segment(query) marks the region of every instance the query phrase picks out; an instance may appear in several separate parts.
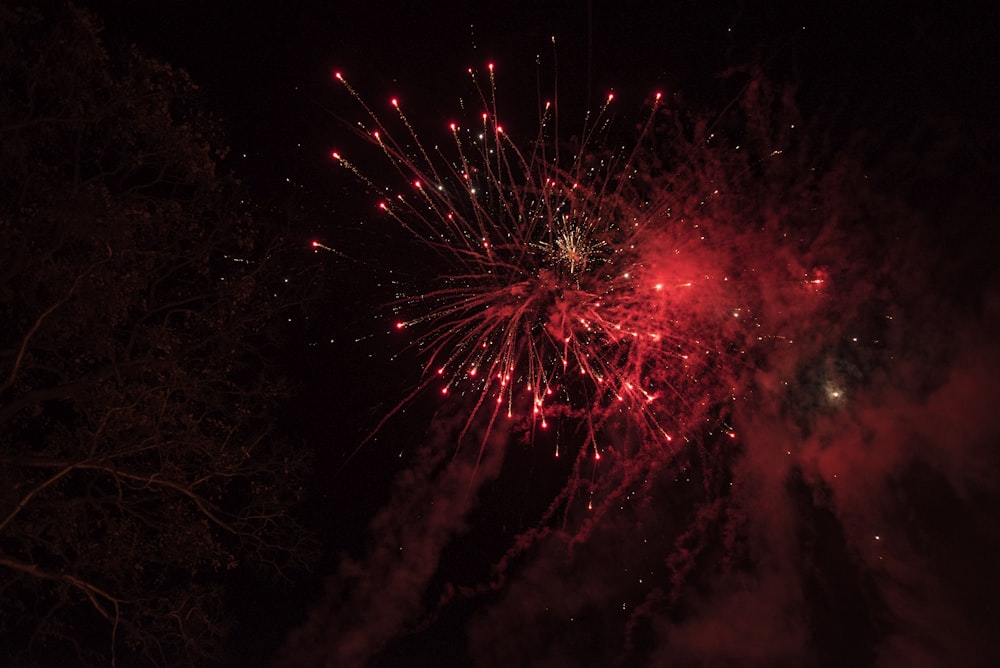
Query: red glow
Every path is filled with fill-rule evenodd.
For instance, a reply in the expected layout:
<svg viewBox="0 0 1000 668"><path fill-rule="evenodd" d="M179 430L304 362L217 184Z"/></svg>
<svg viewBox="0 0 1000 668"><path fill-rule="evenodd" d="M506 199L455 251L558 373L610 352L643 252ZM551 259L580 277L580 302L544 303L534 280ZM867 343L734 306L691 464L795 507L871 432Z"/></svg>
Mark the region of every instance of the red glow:
<svg viewBox="0 0 1000 668"><path fill-rule="evenodd" d="M447 124L455 140L451 146L423 145L392 96L389 103L399 111L393 125L385 124L365 104L367 131L391 163L420 194L393 192L396 201L379 203L397 223L434 251L428 254L444 282L398 305L396 330L413 329L413 348L425 351L428 377L442 376L441 394L470 395L474 400L469 425L482 406L507 404L513 429L546 430L550 419L577 421L577 432L594 450L578 452L598 463L604 459L596 445L609 427L629 420L638 443L627 448L652 448L657 456L671 456L669 429L683 438L704 427L716 378L725 374L725 346L718 313L753 313L739 293L725 294L722 280L710 281L731 260L708 241L727 235L725 224L681 208L683 197L698 202L708 198L730 220L740 212L722 209L726 197L716 173L687 185L666 179L670 188L688 188L689 193L657 188L656 174L641 174L642 147L583 145L575 155L547 152L548 124L539 136L540 150L523 153L505 138L491 83L479 91L482 104ZM641 198L616 184L637 175L652 182ZM795 279L811 285L823 275L805 268ZM645 131L652 128L663 92L656 92ZM617 453L600 468L632 465ZM471 116L480 115L481 134L469 133ZM608 154L604 168L593 168L594 158ZM399 124L407 131L405 140L394 139ZM760 324L742 316L733 326ZM383 187L358 174L373 190ZM609 90L605 104L612 104L616 94Z"/></svg>

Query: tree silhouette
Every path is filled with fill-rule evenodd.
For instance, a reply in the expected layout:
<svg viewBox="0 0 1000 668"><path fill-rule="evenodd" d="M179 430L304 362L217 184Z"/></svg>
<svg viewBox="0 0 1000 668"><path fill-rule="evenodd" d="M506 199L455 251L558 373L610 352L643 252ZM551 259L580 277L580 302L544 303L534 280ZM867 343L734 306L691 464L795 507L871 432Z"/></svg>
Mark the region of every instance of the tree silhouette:
<svg viewBox="0 0 1000 668"><path fill-rule="evenodd" d="M300 496L295 481L303 459L273 433L273 414L285 394L268 362L279 316L297 301L287 255L240 199L238 183L217 174L220 140L217 124L198 110L196 88L185 73L125 47L113 55L102 44L96 19L68 6L46 17L34 11L0 5L0 516L0 652L7 665L200 665L223 658L228 625L222 600L226 580L237 569L292 569L304 557L307 538L288 513Z"/></svg>

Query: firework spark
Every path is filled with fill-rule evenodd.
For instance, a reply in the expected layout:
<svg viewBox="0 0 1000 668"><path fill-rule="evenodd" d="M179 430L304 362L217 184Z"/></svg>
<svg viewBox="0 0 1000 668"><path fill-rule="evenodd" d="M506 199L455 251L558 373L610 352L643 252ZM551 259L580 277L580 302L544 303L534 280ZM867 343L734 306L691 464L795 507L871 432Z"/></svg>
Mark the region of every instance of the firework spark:
<svg viewBox="0 0 1000 668"><path fill-rule="evenodd" d="M586 450L599 460L603 425L623 414L661 446L692 429L713 401L704 375L728 354L723 340L733 313L749 311L726 294L726 266L706 241L704 224L678 214L679 202L665 189L638 177L653 155L646 142L663 100L658 93L631 149L616 148L608 141L613 93L585 124L575 150L566 149L549 131L554 126L552 105L544 104L535 141L521 147L505 133L497 111L493 65L484 90L470 69L483 110L473 127L449 123L453 149L425 146L396 98L390 101L398 120L393 129L378 116L339 72L333 74L368 114L360 132L376 145L409 187L377 205L422 244L442 277L428 288L403 296L395 305L396 329L414 332L412 342L424 357L425 375L420 389L435 386L442 395L468 393L475 397L468 425L476 415L485 414L490 426L501 416L520 421L528 433L546 429L555 415L580 419L586 427ZM338 151L331 156L375 190L384 192Z"/></svg>

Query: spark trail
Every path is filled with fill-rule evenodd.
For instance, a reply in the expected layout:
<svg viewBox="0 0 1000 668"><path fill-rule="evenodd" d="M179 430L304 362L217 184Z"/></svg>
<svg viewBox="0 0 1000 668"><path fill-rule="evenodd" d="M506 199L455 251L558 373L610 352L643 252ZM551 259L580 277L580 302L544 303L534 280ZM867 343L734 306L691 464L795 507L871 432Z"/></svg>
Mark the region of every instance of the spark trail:
<svg viewBox="0 0 1000 668"><path fill-rule="evenodd" d="M440 279L395 303L396 329L413 333L411 341L424 358L424 380L411 396L433 386L441 395L468 394L475 397L465 431L480 414L492 428L497 419L514 419L529 435L547 429L555 416L579 422L585 432L583 451L598 461L608 440L602 436L606 426L625 419L644 442L671 449L673 441L698 429L731 380L718 370L732 361L734 345L754 323L753 310L740 302L729 275L732 264L705 235L713 222L701 214L719 189L698 192L698 213L674 193L675 172L661 177L649 169L656 156L648 141L661 111L662 95L657 93L630 149L612 144L611 93L595 115L586 119L576 146L568 149L552 132L554 113L551 103L543 105L537 137L524 147L508 136L499 120L493 65L489 65L486 89L470 71L482 110L474 124L448 123L452 148L425 145L395 97L389 102L397 121L390 127L337 71L334 75L368 115L358 130L381 150L406 187L377 206L420 243ZM374 190L385 192L339 151L331 157Z"/></svg>

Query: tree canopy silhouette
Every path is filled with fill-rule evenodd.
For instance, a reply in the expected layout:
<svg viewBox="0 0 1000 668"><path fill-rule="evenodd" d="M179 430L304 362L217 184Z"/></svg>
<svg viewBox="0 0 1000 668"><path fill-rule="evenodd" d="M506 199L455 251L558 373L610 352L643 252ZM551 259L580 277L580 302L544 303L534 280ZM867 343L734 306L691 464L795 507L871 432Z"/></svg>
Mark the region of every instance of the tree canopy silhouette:
<svg viewBox="0 0 1000 668"><path fill-rule="evenodd" d="M185 73L126 46L112 53L101 43L99 22L78 8L64 7L45 17L36 11L0 5L0 572L0 654L8 665L200 665L223 658L228 627L222 599L226 582L238 569L285 571L303 559L308 538L289 513L300 496L301 455L274 434L274 413L286 393L270 364L280 317L301 298L289 277L288 254L242 197L238 183L216 171L223 153L218 125L199 109L196 87Z"/></svg>

